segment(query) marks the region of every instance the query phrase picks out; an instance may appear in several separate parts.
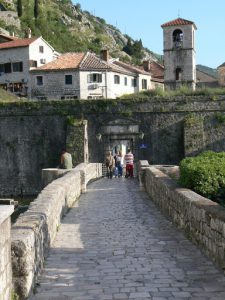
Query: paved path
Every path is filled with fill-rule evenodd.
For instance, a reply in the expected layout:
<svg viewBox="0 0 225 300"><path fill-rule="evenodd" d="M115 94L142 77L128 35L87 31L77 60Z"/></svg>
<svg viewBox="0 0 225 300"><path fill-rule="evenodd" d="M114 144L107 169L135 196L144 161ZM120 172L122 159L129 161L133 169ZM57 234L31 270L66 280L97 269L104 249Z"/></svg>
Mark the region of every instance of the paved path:
<svg viewBox="0 0 225 300"><path fill-rule="evenodd" d="M37 293L31 300L99 300L108 299L121 300L126 299L139 300L152 299L156 300L169 299L196 299L200 300L213 299L225 299L225 278L222 272L216 269L211 262L168 221L160 213L144 192L140 192L136 180L128 179L104 179L91 183L86 194L82 195L80 199L63 220L40 279L40 285L37 289Z"/></svg>

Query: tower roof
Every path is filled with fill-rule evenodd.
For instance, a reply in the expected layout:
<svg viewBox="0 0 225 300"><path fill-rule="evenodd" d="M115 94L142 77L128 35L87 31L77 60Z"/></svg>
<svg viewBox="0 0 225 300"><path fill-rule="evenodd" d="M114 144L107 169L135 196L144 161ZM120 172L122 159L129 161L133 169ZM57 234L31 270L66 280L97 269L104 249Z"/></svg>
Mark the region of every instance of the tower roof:
<svg viewBox="0 0 225 300"><path fill-rule="evenodd" d="M194 22L184 19L180 18L176 18L178 19L175 19L171 21L165 23L161 25L162 29L164 27L176 26L183 25L193 25L195 28L196 30L197 28Z"/></svg>

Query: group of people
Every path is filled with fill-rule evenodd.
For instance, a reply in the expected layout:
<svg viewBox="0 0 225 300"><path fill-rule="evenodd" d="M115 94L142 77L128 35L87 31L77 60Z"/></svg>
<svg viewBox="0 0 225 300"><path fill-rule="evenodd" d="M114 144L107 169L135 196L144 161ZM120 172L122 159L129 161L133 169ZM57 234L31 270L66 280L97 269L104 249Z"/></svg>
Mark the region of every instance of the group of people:
<svg viewBox="0 0 225 300"><path fill-rule="evenodd" d="M123 156L121 151L120 151L113 156L111 151L108 152L105 160L105 164L107 169L107 177L112 179L114 177L112 176L118 177L122 177L123 175L123 169L125 165L125 178L131 177L131 178L135 177L133 172L134 168L134 156L131 151L132 150L128 149L127 154ZM59 167L63 169L72 169L73 167L72 161L72 157L70 153L68 153L66 149L63 149L61 154L60 161L60 165Z"/></svg>
<svg viewBox="0 0 225 300"><path fill-rule="evenodd" d="M123 168L125 163L125 178L131 177L132 179L134 176L133 172L134 166L134 157L130 149L129 148L127 154L123 157L122 153L121 151L113 156L111 151L108 151L105 161L105 163L107 170L107 177L111 179L112 179L113 175L116 177L122 177L123 175Z"/></svg>

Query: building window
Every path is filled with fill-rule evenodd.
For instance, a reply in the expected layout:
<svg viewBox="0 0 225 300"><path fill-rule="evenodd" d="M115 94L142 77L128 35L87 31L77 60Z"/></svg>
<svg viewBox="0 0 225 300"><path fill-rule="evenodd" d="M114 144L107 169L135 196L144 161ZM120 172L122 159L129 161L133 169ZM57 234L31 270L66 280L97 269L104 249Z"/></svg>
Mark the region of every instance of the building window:
<svg viewBox="0 0 225 300"><path fill-rule="evenodd" d="M0 64L0 73L4 73L5 71L4 64Z"/></svg>
<svg viewBox="0 0 225 300"><path fill-rule="evenodd" d="M127 86L127 77L125 77L124 80L124 85Z"/></svg>
<svg viewBox="0 0 225 300"><path fill-rule="evenodd" d="M102 74L98 73L91 73L93 74L88 74L88 75L87 79L88 83L92 83L96 82L98 83L102 82Z"/></svg>
<svg viewBox="0 0 225 300"><path fill-rule="evenodd" d="M46 63L46 59L45 58L41 58L43 59L40 59L40 64L45 64Z"/></svg>
<svg viewBox="0 0 225 300"><path fill-rule="evenodd" d="M39 46L39 53L44 53L44 46Z"/></svg>
<svg viewBox="0 0 225 300"><path fill-rule="evenodd" d="M132 88L133 87L137 87L137 79L135 78L134 77L131 81Z"/></svg>
<svg viewBox="0 0 225 300"><path fill-rule="evenodd" d="M120 84L120 76L118 75L114 75L114 84Z"/></svg>
<svg viewBox="0 0 225 300"><path fill-rule="evenodd" d="M142 79L142 89L147 89L147 80L146 79Z"/></svg>
<svg viewBox="0 0 225 300"><path fill-rule="evenodd" d="M38 86L42 86L43 84L43 76L37 76L36 79L36 83Z"/></svg>
<svg viewBox="0 0 225 300"><path fill-rule="evenodd" d="M177 82L179 80L181 80L181 75L182 71L181 68L177 67L179 68L176 68L175 73Z"/></svg>
<svg viewBox="0 0 225 300"><path fill-rule="evenodd" d="M72 80L72 75L65 75L65 84L67 85L71 85L73 83Z"/></svg>
<svg viewBox="0 0 225 300"><path fill-rule="evenodd" d="M16 62L12 64L13 68L13 72L23 72L23 62Z"/></svg>
<svg viewBox="0 0 225 300"><path fill-rule="evenodd" d="M37 61L33 60L31 60L29 61L29 65L32 69L32 67L37 68Z"/></svg>
<svg viewBox="0 0 225 300"><path fill-rule="evenodd" d="M6 63L5 65L4 63L5 73L11 73L12 71L11 63Z"/></svg>

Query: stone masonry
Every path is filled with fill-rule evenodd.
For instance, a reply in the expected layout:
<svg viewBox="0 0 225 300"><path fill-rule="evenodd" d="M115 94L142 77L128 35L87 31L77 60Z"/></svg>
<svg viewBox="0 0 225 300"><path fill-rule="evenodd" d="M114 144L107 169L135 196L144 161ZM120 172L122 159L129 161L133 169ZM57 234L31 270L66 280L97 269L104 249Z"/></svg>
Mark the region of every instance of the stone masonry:
<svg viewBox="0 0 225 300"><path fill-rule="evenodd" d="M225 279L222 272L216 269L212 262L203 255L198 248L185 238L182 232L176 229L172 223L163 217L145 192L140 192L138 184L136 180L122 178L112 179L103 178L89 185L86 194L83 194L63 220L49 253L44 270L39 278L36 293L30 300L151 300L179 300L183 299L202 300L221 300L225 298Z"/></svg>
<svg viewBox="0 0 225 300"><path fill-rule="evenodd" d="M12 279L11 258L11 221L10 217L13 212L14 208L12 205L0 205L0 300L10 300L11 293L12 287Z"/></svg>
<svg viewBox="0 0 225 300"><path fill-rule="evenodd" d="M127 100L103 100L34 102L3 103L0 110L0 151L5 154L0 160L0 175L1 179L0 194L8 196L21 194L37 194L41 189L41 170L45 168L56 168L59 163L60 151L65 146L67 141L70 145L70 137L77 136L79 140L72 140L72 146L75 150L76 158L82 162L84 158L83 153L88 154L88 162L103 162L105 155L104 149L108 149L110 145L111 134L104 134L103 128L111 126L119 121L127 124L127 128L139 127L139 132L144 132L144 139L140 141L138 132L131 132L122 138L133 140L137 148L135 155L137 160L142 159L147 160L154 164L179 164L186 154L191 155L207 150L224 151L225 147L225 122L223 121L225 113L225 96L181 96L169 99L154 97L144 100L131 99ZM194 115L197 120L202 120L198 127L198 135L192 132L192 127L188 128L185 123L187 115ZM75 120L87 120L87 142L81 135L85 128L68 125L68 117ZM103 134L100 142L95 138L98 133ZM114 138L119 140L120 132L114 132ZM88 148L88 152L80 147L85 144ZM147 149L140 149L141 144L146 145Z"/></svg>
<svg viewBox="0 0 225 300"><path fill-rule="evenodd" d="M178 227L183 229L188 237L201 248L203 252L216 262L216 263L221 269L225 269L225 209L218 204L208 199L203 197L188 189L179 187L176 182L163 173L158 169L153 166L146 167L146 161L143 162L144 168L140 177L143 181L146 191L163 213L173 221Z"/></svg>
<svg viewBox="0 0 225 300"><path fill-rule="evenodd" d="M52 244L60 225L61 219L62 217L78 198L82 192L86 190L86 185L89 181L102 176L101 175L102 168L100 164L84 164L84 163L67 173L62 177L62 174L58 174L60 178L56 179L45 187L35 200L31 204L26 212L19 216L12 228L12 256L13 278L14 291L23 299L27 297L32 290L36 279L41 270L49 248ZM55 170L52 171L55 175Z"/></svg>

